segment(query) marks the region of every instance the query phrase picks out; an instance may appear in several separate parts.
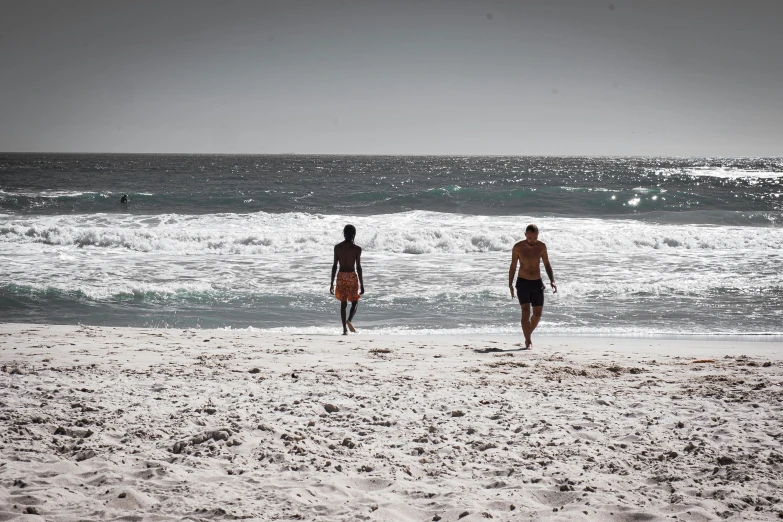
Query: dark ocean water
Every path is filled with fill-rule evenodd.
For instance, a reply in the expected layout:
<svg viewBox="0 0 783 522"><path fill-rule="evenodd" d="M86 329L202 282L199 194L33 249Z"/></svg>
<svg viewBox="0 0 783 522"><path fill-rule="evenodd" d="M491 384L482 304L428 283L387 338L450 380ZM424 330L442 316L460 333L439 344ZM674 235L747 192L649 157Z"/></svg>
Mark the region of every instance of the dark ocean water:
<svg viewBox="0 0 783 522"><path fill-rule="evenodd" d="M337 305L327 292L332 245L340 240L342 226L351 221L360 230L356 240L363 248L368 292L360 306L359 324L369 331L517 331L519 309L506 294L509 253L528 222L539 223L561 288L556 296L548 294L542 332L559 333L666 335L699 334L771 335L783 333L783 159L754 159L261 156L0 154L0 316L6 321L163 326L288 328L300 331L336 331ZM124 192L132 198L127 206L118 201Z"/></svg>
<svg viewBox="0 0 783 522"><path fill-rule="evenodd" d="M721 220L719 215L725 211L768 213L760 222L778 219L783 203L780 197L783 159L694 160L623 158L399 157L126 155L12 155L0 155L0 210L9 213L52 214L76 213L193 214L266 212L275 213L296 212L373 215L415 210L482 215L513 215L521 212L585 217L626 215L653 212L712 212L714 217L694 218L708 221ZM118 207L119 196L125 192L134 198L132 207ZM644 197L633 203L639 193L657 197Z"/></svg>

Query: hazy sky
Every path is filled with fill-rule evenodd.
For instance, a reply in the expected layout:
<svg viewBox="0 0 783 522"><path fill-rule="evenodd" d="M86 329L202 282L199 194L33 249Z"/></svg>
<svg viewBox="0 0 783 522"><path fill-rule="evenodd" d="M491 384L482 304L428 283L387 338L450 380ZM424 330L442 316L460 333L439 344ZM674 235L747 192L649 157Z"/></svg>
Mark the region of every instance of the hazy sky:
<svg viewBox="0 0 783 522"><path fill-rule="evenodd" d="M419 154L783 155L783 2L703 0L516 1L377 0L177 1L64 1L0 0L0 151L189 152Z"/></svg>

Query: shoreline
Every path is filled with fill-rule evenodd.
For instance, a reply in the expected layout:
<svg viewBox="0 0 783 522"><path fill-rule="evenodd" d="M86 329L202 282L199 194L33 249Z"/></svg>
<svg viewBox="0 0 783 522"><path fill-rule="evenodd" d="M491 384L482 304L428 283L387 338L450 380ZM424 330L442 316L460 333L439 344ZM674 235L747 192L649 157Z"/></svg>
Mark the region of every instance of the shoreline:
<svg viewBox="0 0 783 522"><path fill-rule="evenodd" d="M758 333L740 334L731 332L727 333L634 333L620 334L616 332L549 332L544 328L542 332L536 332L535 337L539 342L558 343L568 339L602 340L647 341L662 342L666 341L702 343L706 342L750 344L759 343L773 344L780 343L783 347L783 332ZM0 329L20 327L73 328L89 328L168 331L179 332L224 332L278 335L303 335L326 339L341 336L339 319L331 326L318 326L267 328L249 327L189 327L185 328L168 326L119 326L95 324L0 322ZM348 335L363 338L385 338L389 339L409 337L443 339L457 337L478 340L486 338L512 342L514 337L521 336L521 332L496 332L504 326L497 329L484 331L448 329L424 329L392 332L359 328L357 333Z"/></svg>
<svg viewBox="0 0 783 522"><path fill-rule="evenodd" d="M566 337L540 337L532 351L520 350L512 336L389 336L281 334L244 330L179 330L0 324L0 520L97 521L131 516L137 521L295 519L472 522L483 520L672 520L778 520L783 514L783 428L783 343Z"/></svg>

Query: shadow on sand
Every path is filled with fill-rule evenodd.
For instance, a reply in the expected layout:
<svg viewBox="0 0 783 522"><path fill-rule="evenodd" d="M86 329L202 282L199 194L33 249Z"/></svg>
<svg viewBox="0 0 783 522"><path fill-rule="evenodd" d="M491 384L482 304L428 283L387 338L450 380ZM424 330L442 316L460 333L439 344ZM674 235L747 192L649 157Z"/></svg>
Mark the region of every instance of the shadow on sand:
<svg viewBox="0 0 783 522"><path fill-rule="evenodd" d="M489 347L490 348L476 349L472 350L476 353L484 354L489 353L506 353L511 352L530 351L523 347L512 349L504 349Z"/></svg>

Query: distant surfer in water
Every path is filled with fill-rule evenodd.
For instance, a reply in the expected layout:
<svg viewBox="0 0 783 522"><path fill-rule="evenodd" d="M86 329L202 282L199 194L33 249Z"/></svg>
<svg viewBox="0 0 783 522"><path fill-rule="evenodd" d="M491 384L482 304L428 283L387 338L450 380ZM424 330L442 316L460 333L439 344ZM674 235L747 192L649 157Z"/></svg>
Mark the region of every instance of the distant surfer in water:
<svg viewBox="0 0 783 522"><path fill-rule="evenodd" d="M122 205L123 204L127 204L129 202L129 198L127 194L123 194L120 201Z"/></svg>
<svg viewBox="0 0 783 522"><path fill-rule="evenodd" d="M522 313L521 324L525 340L525 349L532 349L532 333L540 321L544 302L544 284L541 277L540 264L542 260L554 294L557 290L552 268L549 262L546 246L543 242L538 241L538 229L536 225L530 224L526 227L525 240L516 243L512 249L512 259L509 271L509 286L512 300L515 296L514 276L518 262L520 266L516 282L516 290Z"/></svg>
<svg viewBox="0 0 783 522"><path fill-rule="evenodd" d="M343 335L347 335L349 328L352 333L356 331L351 322L355 315L360 295L364 295L364 289L361 264L360 260L362 249L354 243L356 232L355 226L346 225L343 232L345 240L334 247L334 259L331 274L330 291L341 303L341 317L343 328ZM352 304L349 315L346 320L346 310L349 300ZM337 274L337 285L335 290L335 274Z"/></svg>

